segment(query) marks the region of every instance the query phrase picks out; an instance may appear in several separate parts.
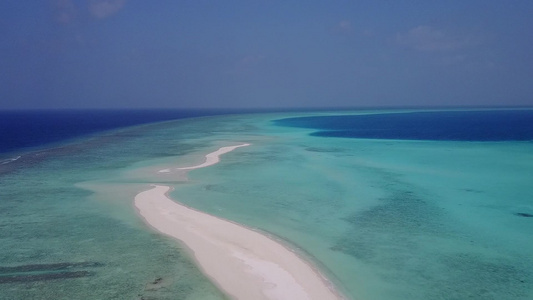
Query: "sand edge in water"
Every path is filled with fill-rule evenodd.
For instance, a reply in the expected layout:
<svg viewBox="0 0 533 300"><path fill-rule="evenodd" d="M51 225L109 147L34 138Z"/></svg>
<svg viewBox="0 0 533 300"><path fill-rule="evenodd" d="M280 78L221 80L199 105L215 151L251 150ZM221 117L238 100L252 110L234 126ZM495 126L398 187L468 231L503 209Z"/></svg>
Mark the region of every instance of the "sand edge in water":
<svg viewBox="0 0 533 300"><path fill-rule="evenodd" d="M179 240L192 250L199 266L222 290L235 299L291 299L295 300L304 299L344 299L320 273L308 263L295 254L292 250L264 235L240 225L187 207L170 199L167 194L171 188L163 185L153 185L152 189L139 193L135 198L135 206L147 223L158 231ZM219 156L250 144L242 144L237 146L223 147L207 155L204 163L193 167L179 168L181 170L190 170L209 166L219 162Z"/></svg>

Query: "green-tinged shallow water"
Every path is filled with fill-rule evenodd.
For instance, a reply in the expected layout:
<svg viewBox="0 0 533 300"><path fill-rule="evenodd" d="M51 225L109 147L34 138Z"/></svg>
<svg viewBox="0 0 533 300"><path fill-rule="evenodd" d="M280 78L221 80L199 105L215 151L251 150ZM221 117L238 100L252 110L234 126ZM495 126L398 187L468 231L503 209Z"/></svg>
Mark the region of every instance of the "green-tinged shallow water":
<svg viewBox="0 0 533 300"><path fill-rule="evenodd" d="M131 128L63 147L23 155L19 160L0 166L0 299L225 299L223 294L200 273L186 247L153 231L137 216L133 204L134 194L149 188L149 183L161 183L174 186L173 198L200 210L260 229L286 241L316 263L350 298L364 300L425 299L533 299L533 217L533 163L533 142L442 142L326 138L308 136L309 130L275 126L271 120L298 115L294 114L239 115L192 119ZM170 167L188 166L202 161L204 155L221 147L244 142L253 144L223 155L219 164L190 172L188 183L156 171Z"/></svg>

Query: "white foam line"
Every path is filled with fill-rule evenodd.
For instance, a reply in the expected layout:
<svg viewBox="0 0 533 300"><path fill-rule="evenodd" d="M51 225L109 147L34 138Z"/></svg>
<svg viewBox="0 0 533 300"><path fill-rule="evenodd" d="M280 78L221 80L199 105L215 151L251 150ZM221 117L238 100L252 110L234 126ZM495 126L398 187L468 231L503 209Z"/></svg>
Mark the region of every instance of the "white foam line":
<svg viewBox="0 0 533 300"><path fill-rule="evenodd" d="M1 164L5 164L13 162L19 159L20 157L21 159L21 156L17 156L17 157L9 159L7 159L0 163Z"/></svg>

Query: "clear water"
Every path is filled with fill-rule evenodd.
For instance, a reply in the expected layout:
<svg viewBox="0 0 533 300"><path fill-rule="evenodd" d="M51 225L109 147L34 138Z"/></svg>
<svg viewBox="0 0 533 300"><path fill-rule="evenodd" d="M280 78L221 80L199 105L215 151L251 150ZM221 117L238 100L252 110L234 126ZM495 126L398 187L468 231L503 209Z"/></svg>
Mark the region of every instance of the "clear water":
<svg viewBox="0 0 533 300"><path fill-rule="evenodd" d="M312 136L313 129L278 126L271 121L289 117L321 115L292 113L223 116L178 121L134 128L60 148L26 155L0 167L8 170L0 174L0 262L0 279L19 280L0 284L0 298L67 299L224 299L223 295L196 269L191 253L177 243L152 231L138 218L132 205L134 195L153 181L175 186L173 197L195 208L257 228L286 241L319 266L346 294L355 299L533 299L533 212L533 142L496 142L418 141L354 139ZM252 145L224 155L220 164L190 172L188 183L156 172L164 167L189 165L220 147L249 141ZM52 264L69 263L69 276ZM26 271L34 264L42 264L44 270ZM43 277L15 277L21 274L38 274L47 275Z"/></svg>

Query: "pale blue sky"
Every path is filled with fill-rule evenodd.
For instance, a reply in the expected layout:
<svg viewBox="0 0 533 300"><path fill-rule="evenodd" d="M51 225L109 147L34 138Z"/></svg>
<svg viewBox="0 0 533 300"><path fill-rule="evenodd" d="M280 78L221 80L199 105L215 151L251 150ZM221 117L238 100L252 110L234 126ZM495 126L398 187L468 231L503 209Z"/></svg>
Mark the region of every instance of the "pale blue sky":
<svg viewBox="0 0 533 300"><path fill-rule="evenodd" d="M0 109L21 108L180 108L332 107L389 106L533 105L533 1L290 1L112 0L62 0L36 1L4 0L0 3Z"/></svg>

